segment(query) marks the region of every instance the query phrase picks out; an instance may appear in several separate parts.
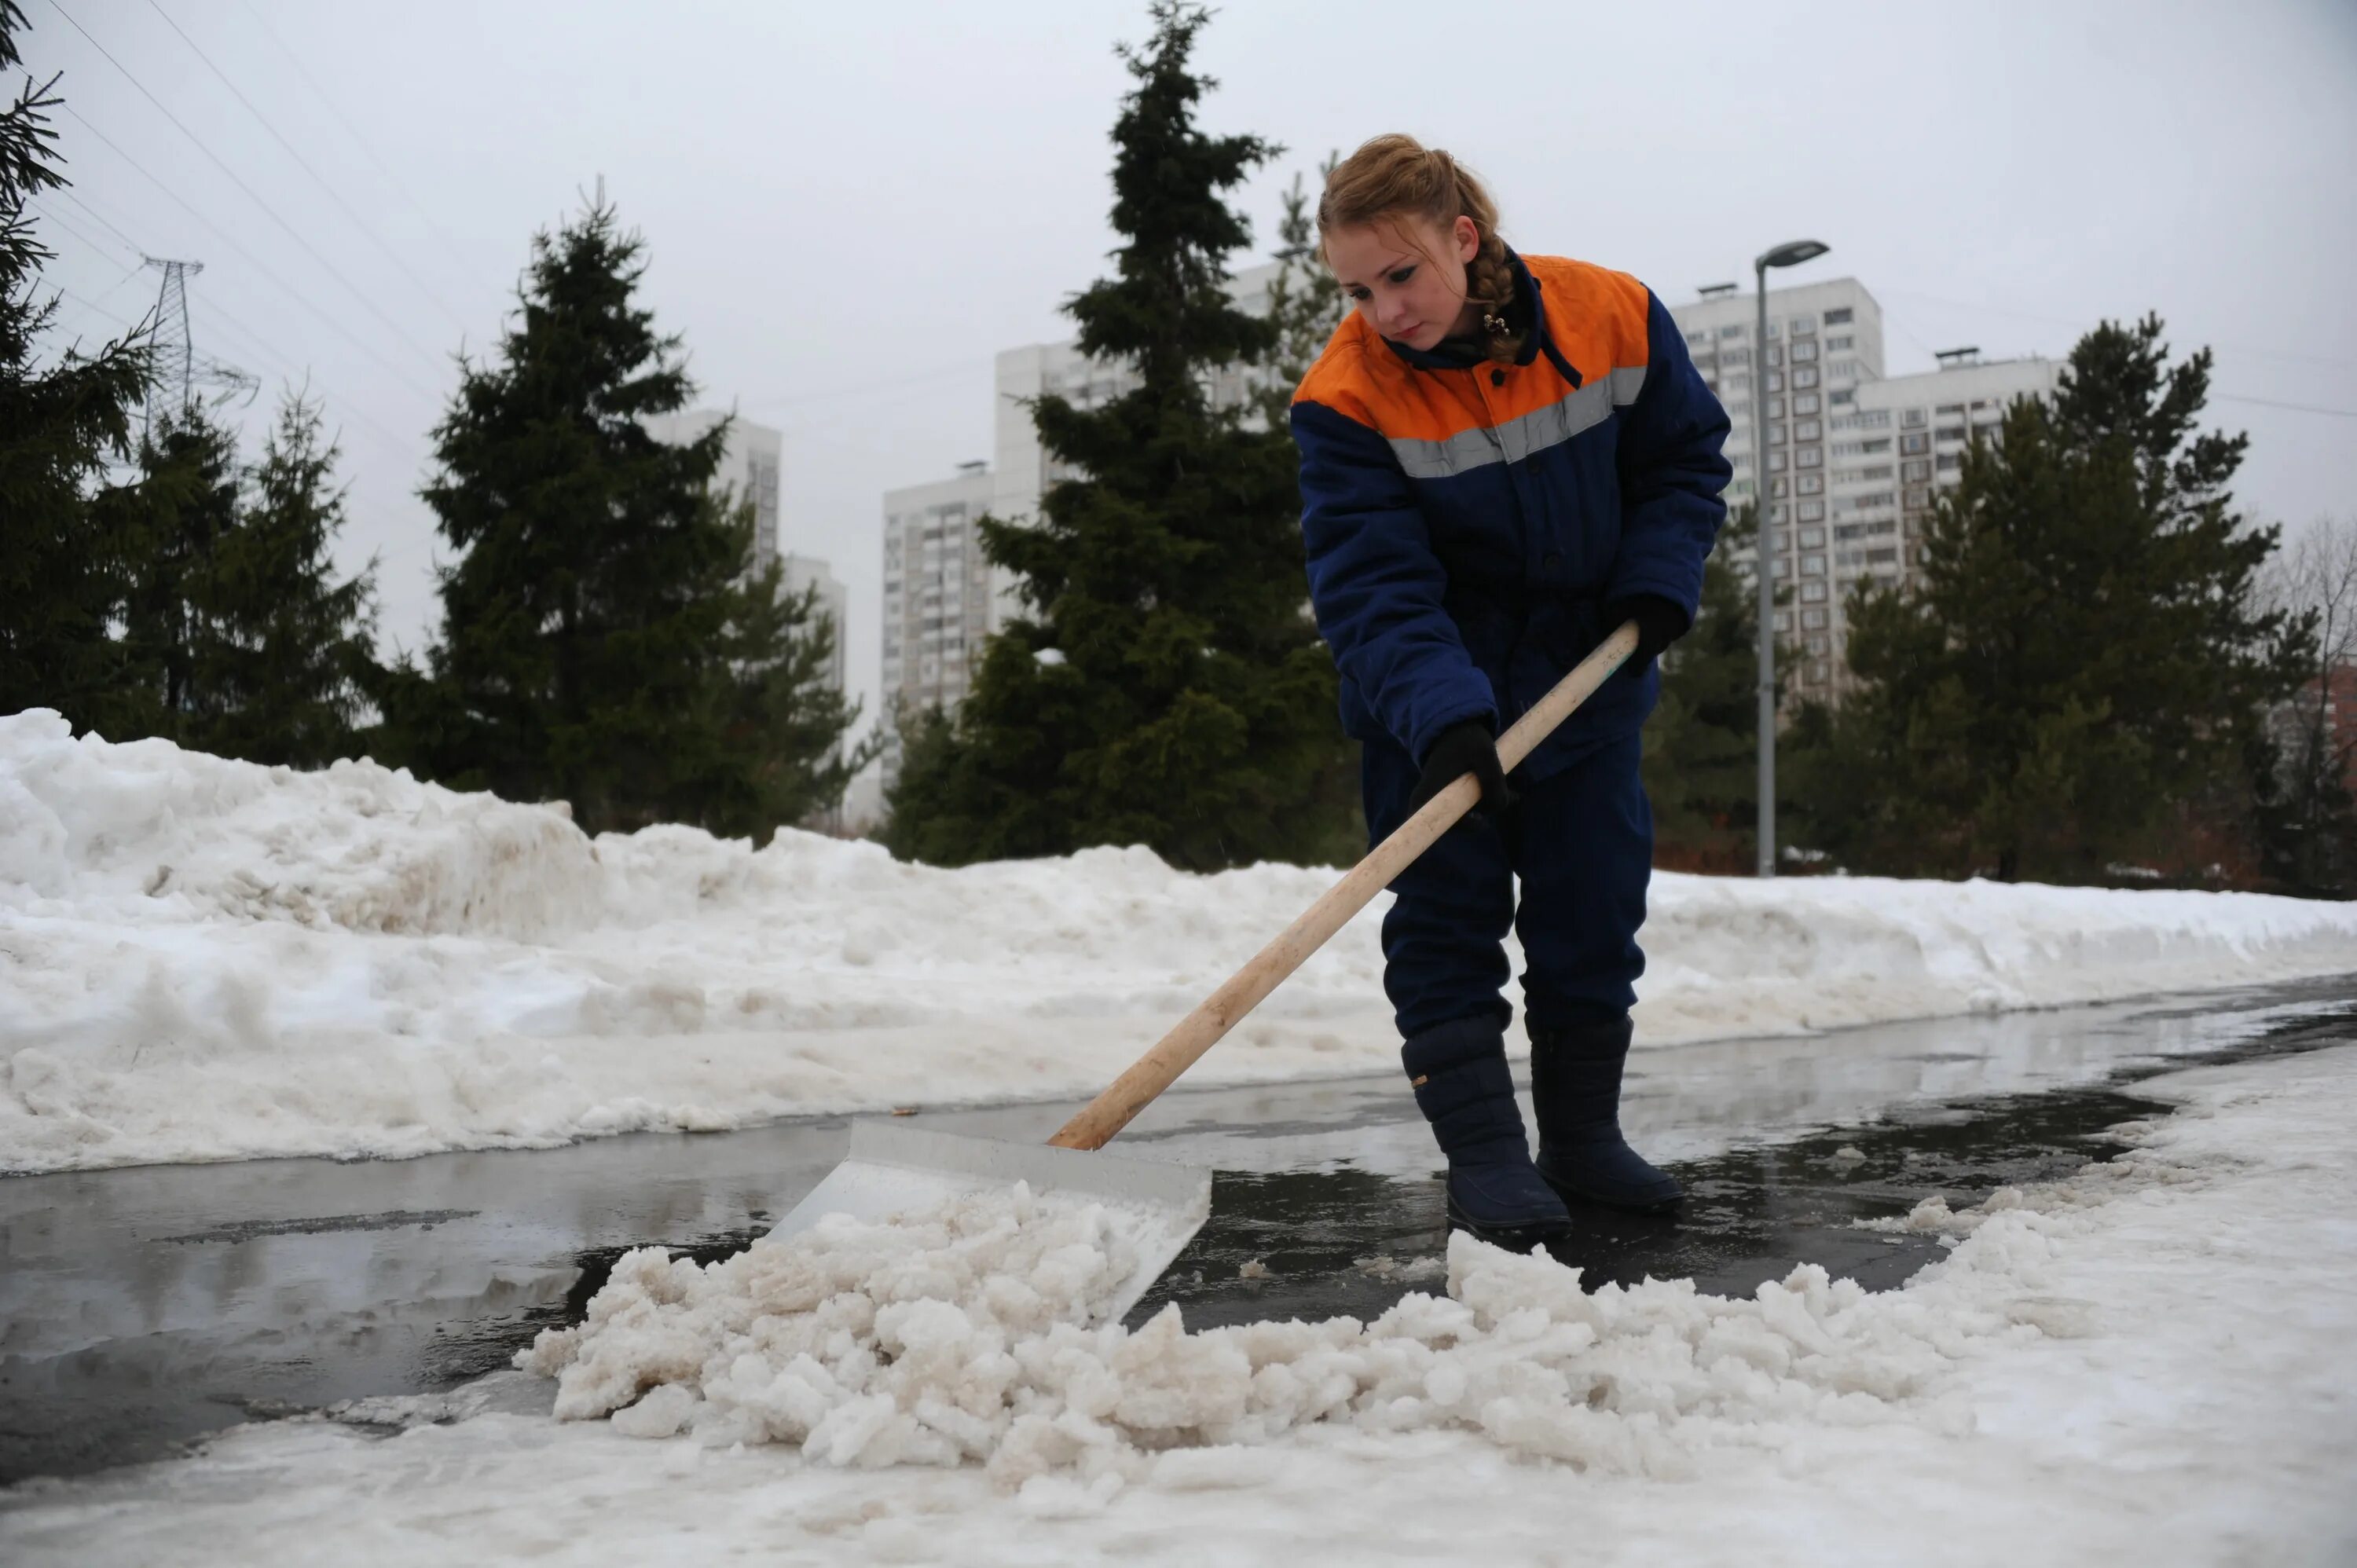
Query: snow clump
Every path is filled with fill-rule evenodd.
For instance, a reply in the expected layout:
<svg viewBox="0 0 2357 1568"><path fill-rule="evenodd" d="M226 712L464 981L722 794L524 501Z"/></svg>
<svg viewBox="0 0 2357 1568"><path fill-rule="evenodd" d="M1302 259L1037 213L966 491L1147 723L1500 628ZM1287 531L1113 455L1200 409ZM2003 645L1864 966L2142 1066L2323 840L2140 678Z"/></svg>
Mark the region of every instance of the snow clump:
<svg viewBox="0 0 2357 1568"><path fill-rule="evenodd" d="M1003 1487L1114 1488L1157 1475L1166 1454L1263 1444L1310 1423L1345 1423L1371 1434L1451 1429L1480 1433L1513 1454L1666 1479L1690 1473L1692 1454L1706 1444L1772 1444L1792 1423L1864 1425L1901 1419L1969 1427L1969 1412L1941 1409L1925 1392L1965 1344L2011 1326L2001 1305L1939 1306L1912 1292L1879 1297L1810 1264L1740 1300L1703 1294L1688 1281L1581 1290L1578 1270L1452 1236L1446 1296L1410 1294L1375 1321L1260 1322L1188 1333L1174 1305L1137 1328L1090 1325L1134 1262L1107 1210L1017 1188L880 1225L839 1218L705 1267L651 1247L626 1254L578 1327L544 1332L517 1365L559 1380L555 1413L565 1420L608 1418L620 1433L661 1439L689 1433L699 1444L791 1444L814 1463L847 1466L980 1464Z"/></svg>

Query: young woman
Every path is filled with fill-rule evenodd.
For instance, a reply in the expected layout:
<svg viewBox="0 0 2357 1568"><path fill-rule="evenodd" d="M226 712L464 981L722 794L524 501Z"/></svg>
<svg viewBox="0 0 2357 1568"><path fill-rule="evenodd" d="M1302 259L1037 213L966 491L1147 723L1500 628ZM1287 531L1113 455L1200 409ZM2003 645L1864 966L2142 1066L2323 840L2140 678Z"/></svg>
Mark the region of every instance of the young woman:
<svg viewBox="0 0 2357 1568"><path fill-rule="evenodd" d="M1481 185L1446 153L1395 134L1370 141L1330 173L1318 212L1324 258L1353 306L1293 402L1311 600L1340 671L1344 726L1363 744L1362 794L1372 839L1382 840L1440 789L1469 770L1482 782L1481 806L1399 878L1382 937L1405 1070L1447 1159L1450 1224L1511 1245L1530 1246L1570 1229L1566 1197L1644 1210L1674 1205L1681 1189L1625 1144L1617 1119L1650 865L1652 824L1639 778L1640 726L1659 694L1654 658L1692 624L1706 559L1724 516L1726 412L1698 377L1665 307L1636 279L1578 261L1517 254L1500 239L1496 210ZM1632 619L1641 634L1634 657L1505 782L1493 739L1611 630ZM1534 1162L1504 1058L1508 926L1520 935L1539 1147Z"/></svg>

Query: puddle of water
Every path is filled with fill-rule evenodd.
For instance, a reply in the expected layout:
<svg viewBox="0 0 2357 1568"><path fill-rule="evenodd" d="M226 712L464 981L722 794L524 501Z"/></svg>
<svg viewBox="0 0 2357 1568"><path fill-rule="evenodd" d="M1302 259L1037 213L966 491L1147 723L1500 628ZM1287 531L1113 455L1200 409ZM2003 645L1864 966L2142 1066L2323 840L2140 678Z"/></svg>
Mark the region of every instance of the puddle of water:
<svg viewBox="0 0 2357 1568"><path fill-rule="evenodd" d="M542 1327L575 1320L628 1247L662 1243L707 1261L742 1249L842 1156L845 1126L838 1118L705 1136L640 1135L536 1152L488 1152L374 1165L299 1160L20 1177L0 1182L0 1481L131 1463L238 1420L378 1394L438 1391L500 1368ZM1589 1212L1561 1253L1593 1283L1677 1276L1717 1294L1745 1293L1807 1260L1879 1289L1897 1284L1940 1251L1933 1240L1857 1231L1855 1219L1900 1213L1935 1191L1966 1202L1999 1185L2048 1178L2109 1152L2090 1134L2158 1109L2120 1090L2119 1074L2343 1042L2357 1033L2346 982L2171 1004L1905 1025L1809 1041L1733 1042L1641 1054L1625 1119L1642 1147L1674 1168L1693 1197L1673 1221ZM1139 1312L1178 1300L1194 1326L1270 1316L1376 1316L1406 1291L1445 1284L1398 1273L1444 1248L1437 1158L1407 1096L1388 1078L1166 1095L1123 1141L1148 1155L1219 1167L1212 1220ZM1071 1108L1029 1105L930 1112L928 1124L984 1135L1042 1139Z"/></svg>

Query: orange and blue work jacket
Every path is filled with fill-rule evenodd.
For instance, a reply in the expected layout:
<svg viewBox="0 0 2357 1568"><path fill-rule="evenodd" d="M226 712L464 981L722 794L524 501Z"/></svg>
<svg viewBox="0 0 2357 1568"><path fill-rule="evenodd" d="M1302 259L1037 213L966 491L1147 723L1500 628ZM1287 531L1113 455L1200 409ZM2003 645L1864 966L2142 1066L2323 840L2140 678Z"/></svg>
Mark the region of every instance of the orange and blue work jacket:
<svg viewBox="0 0 2357 1568"><path fill-rule="evenodd" d="M1601 606L1628 596L1654 595L1695 614L1705 561L1725 516L1727 413L1695 371L1666 308L1635 278L1574 260L1509 255L1518 292L1508 319L1526 325L1521 351L1511 365L1448 350L1426 352L1383 338L1356 312L1344 322L1300 385L1290 413L1299 459L1308 580L1317 621L1339 667L1344 728L1360 740L1389 739L1420 760L1442 730L1472 718L1502 731L1602 639ZM1522 768L1540 778L1639 726L1658 697L1659 673L1651 668L1609 681Z"/></svg>

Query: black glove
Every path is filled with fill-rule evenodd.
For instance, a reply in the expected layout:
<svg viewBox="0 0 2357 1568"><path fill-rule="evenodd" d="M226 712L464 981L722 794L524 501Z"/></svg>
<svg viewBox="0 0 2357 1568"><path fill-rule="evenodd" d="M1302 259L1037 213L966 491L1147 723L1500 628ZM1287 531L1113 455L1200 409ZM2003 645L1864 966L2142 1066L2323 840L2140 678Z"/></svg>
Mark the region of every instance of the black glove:
<svg viewBox="0 0 2357 1568"><path fill-rule="evenodd" d="M1445 729L1428 750L1408 807L1408 816L1412 816L1438 793L1468 772L1474 774L1482 787L1476 811L1494 818L1515 801L1516 795L1510 789L1488 724L1469 719Z"/></svg>
<svg viewBox="0 0 2357 1568"><path fill-rule="evenodd" d="M1640 677L1653 660L1690 628L1690 619L1682 606L1659 596L1640 594L1628 596L1607 602L1602 608L1603 629L1607 638L1631 619L1637 624L1640 638L1634 653L1620 666L1621 672Z"/></svg>

